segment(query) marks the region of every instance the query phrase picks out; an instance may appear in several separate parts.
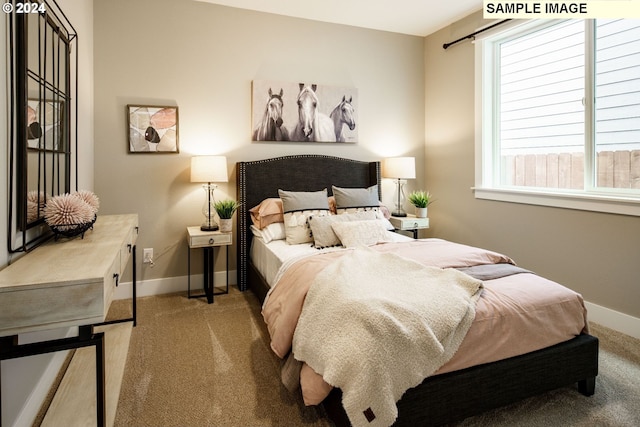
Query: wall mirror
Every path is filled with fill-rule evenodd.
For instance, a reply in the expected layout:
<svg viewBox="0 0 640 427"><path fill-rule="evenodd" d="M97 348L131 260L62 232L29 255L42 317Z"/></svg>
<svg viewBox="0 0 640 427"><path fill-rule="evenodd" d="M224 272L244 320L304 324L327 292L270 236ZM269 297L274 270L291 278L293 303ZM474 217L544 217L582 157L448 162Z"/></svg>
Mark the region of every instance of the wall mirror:
<svg viewBox="0 0 640 427"><path fill-rule="evenodd" d="M11 252L27 251L50 237L51 233L44 221L44 206L51 197L71 191L72 166L77 164L71 153L77 152L77 35L71 24L55 2L45 1L39 10L22 14L14 13L9 15L11 82L10 88L11 102L10 132L11 138L9 163L10 177L9 212L9 248Z"/></svg>

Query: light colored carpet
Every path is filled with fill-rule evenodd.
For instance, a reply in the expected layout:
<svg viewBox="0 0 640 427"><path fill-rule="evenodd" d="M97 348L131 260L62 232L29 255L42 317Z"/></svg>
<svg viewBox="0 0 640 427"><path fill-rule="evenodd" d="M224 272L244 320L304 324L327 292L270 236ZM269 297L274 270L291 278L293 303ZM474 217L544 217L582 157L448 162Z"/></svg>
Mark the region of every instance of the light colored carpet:
<svg viewBox="0 0 640 427"><path fill-rule="evenodd" d="M240 292L231 287L229 295L216 296L215 303L210 305L203 299L187 299L183 293L140 298L138 304L138 326L133 330L115 425L121 426L331 426L321 408L304 407L299 393L291 394L280 384L280 360L270 351L267 331L261 317L259 304L252 292ZM600 338L600 373L597 379L595 396L589 398L579 394L575 388L564 388L464 420L458 426L640 426L640 341L594 324L591 332ZM116 316L126 308L129 301L117 301L111 306Z"/></svg>
<svg viewBox="0 0 640 427"><path fill-rule="evenodd" d="M596 380L595 394L588 398L577 392L576 388L563 388L538 396L530 398L518 403L466 419L458 426L513 426L542 427L555 426L559 427L580 426L635 427L640 426L640 340L633 338L597 324L590 323L590 333L599 338L599 374Z"/></svg>
<svg viewBox="0 0 640 427"><path fill-rule="evenodd" d="M205 299L187 299L183 293L140 298L138 302L138 324L133 330L116 419L115 426L331 426L322 412L313 407L305 407L300 396L291 394L280 384L280 361L269 348L268 333L260 315L260 306L256 297L250 292L241 292L232 287L228 295L216 296L214 304L208 305Z"/></svg>

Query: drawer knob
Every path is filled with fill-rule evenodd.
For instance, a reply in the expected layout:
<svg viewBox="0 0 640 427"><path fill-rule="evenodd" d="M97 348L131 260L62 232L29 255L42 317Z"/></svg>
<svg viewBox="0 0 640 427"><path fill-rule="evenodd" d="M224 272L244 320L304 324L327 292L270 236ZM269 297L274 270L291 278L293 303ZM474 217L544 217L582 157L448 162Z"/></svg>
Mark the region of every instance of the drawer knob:
<svg viewBox="0 0 640 427"><path fill-rule="evenodd" d="M214 238L210 238L209 240L209 244L213 244L214 242Z"/></svg>
<svg viewBox="0 0 640 427"><path fill-rule="evenodd" d="M129 253L131 253L132 248L132 244L129 244L127 245Z"/></svg>
<svg viewBox="0 0 640 427"><path fill-rule="evenodd" d="M114 272L113 277L115 280L116 288L119 284L119 274Z"/></svg>
<svg viewBox="0 0 640 427"><path fill-rule="evenodd" d="M418 227L418 223L416 221L414 224L414 227Z"/></svg>

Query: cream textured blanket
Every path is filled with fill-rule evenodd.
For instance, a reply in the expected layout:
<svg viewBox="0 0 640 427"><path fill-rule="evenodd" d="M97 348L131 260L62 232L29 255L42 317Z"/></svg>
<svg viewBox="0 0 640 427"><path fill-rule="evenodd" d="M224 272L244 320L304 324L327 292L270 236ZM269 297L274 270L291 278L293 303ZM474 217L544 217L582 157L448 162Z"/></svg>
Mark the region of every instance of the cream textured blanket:
<svg viewBox="0 0 640 427"><path fill-rule="evenodd" d="M366 248L358 248L327 267L317 275L307 294L293 339L293 353L296 359L304 361L330 384L341 388L343 393L343 405L353 426L389 426L397 419L396 403L406 390L419 384L453 356L466 334L475 317L475 304L481 292L482 282L456 270L424 266L414 261L389 253L382 253Z"/></svg>

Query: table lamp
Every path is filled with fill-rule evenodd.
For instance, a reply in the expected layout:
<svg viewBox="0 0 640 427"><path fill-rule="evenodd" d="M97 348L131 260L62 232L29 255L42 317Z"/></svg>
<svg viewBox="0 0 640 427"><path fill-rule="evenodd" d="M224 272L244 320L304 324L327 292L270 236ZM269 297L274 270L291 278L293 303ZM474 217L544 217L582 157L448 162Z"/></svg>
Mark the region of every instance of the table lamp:
<svg viewBox="0 0 640 427"><path fill-rule="evenodd" d="M393 216L402 217L406 217L407 215L403 208L404 199L405 197L403 187L405 183L401 180L411 179L415 179L415 157L396 157L384 159L382 165L382 171L383 177L395 179L397 186L397 195L396 210L392 214Z"/></svg>
<svg viewBox="0 0 640 427"><path fill-rule="evenodd" d="M195 156L191 158L191 182L203 182L203 188L206 194L206 198L202 210L205 220L201 226L201 230L206 231L213 231L218 230L218 226L214 218L214 191L217 187L213 182L228 182L227 162L225 156Z"/></svg>

